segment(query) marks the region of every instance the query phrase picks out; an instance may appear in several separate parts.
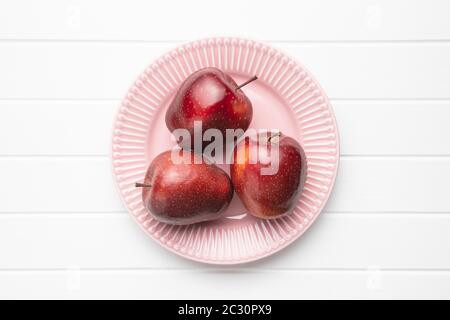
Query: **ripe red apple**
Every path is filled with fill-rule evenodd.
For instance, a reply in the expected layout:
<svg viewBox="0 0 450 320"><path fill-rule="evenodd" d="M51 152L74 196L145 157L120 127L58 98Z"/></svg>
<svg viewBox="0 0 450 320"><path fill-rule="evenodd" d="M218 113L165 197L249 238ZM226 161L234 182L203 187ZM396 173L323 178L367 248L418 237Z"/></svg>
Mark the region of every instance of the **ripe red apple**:
<svg viewBox="0 0 450 320"><path fill-rule="evenodd" d="M176 129L185 129L189 131L191 141L178 141L183 148L194 149L194 121L201 121L202 127L202 138L205 131L212 128L220 130L224 139L226 136L226 129L238 129L247 130L252 119L253 112L251 102L241 89L245 85L257 79L255 77L238 86L231 76L216 68L208 67L199 70L190 75L181 85L166 113L165 119L168 129L172 132ZM203 140L201 146L202 150L211 142Z"/></svg>
<svg viewBox="0 0 450 320"><path fill-rule="evenodd" d="M275 134L260 134L254 137L245 137L235 148L233 162L231 166L231 179L236 192L250 214L264 219L276 218L290 212L296 203L301 192L306 174L306 159L304 151L298 142L292 138L279 133Z"/></svg>
<svg viewBox="0 0 450 320"><path fill-rule="evenodd" d="M188 224L217 219L228 206L233 196L233 187L227 174L217 166L202 161L202 156L186 150L178 150L179 159L184 159L184 162L172 158L172 151L167 151L160 154L152 161L146 173L144 183L137 183L135 187L142 187L142 198L145 206L157 220L171 224Z"/></svg>

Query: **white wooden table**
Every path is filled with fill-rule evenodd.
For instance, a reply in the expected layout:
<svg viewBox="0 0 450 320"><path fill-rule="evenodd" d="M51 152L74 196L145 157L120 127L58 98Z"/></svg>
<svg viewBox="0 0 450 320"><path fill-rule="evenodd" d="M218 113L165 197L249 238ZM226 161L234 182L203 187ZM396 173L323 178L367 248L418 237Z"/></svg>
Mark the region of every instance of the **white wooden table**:
<svg viewBox="0 0 450 320"><path fill-rule="evenodd" d="M6 0L0 2L0 298L431 298L450 298L450 1L397 1L359 0L335 1L258 1L228 0L220 3L211 1L165 1ZM298 58L318 79L331 98L339 125L342 149L340 169L334 192L324 212L310 230L292 246L268 259L242 267L219 268L190 262L168 252L146 236L129 217L113 187L110 163L110 141L112 122L119 101L141 70L166 51L186 41L217 35L241 36L268 42Z"/></svg>

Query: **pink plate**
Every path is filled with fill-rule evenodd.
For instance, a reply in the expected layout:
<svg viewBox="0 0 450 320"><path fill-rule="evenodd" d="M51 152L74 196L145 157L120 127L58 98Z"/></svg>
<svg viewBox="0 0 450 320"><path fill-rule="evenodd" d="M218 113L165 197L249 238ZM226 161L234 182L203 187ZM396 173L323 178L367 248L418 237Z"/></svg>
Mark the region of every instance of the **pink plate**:
<svg viewBox="0 0 450 320"><path fill-rule="evenodd" d="M248 40L229 38L212 38L187 44L171 51L146 69L137 80L122 103L114 126L113 139L113 171L119 192L128 210L146 232L163 246L184 257L201 262L219 264L235 264L253 261L270 255L282 249L303 234L318 216L329 197L336 176L339 158L339 143L337 127L332 108L322 88L306 69L295 61L269 46ZM223 218L215 221L187 226L175 226L157 222L144 207L141 198L141 190L134 187L135 182L142 181L148 165L157 154L170 148L174 145L164 120L166 109L178 87L185 78L198 69L212 66L229 73L239 84L256 74L259 79L243 89L252 102L254 111L251 127L261 129L279 129L284 133L297 139L303 145L307 158L307 175L304 190L295 209L290 215L274 220L261 220L248 215L236 195Z"/></svg>

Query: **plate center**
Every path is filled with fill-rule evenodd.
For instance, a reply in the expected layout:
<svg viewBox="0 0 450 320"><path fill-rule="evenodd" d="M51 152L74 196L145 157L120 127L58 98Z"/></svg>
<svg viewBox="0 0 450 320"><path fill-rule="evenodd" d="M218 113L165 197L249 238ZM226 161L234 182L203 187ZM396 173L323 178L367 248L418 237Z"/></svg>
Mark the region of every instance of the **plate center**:
<svg viewBox="0 0 450 320"><path fill-rule="evenodd" d="M252 102L253 110L253 117L250 128L267 130L268 129L275 129L280 130L285 134L290 136L299 138L299 124L296 120L292 110L281 97L278 92L261 80L257 80L246 86L243 90ZM176 144L166 126L165 121L165 113L176 92L174 90L165 100L156 112L154 116L148 132L146 144L148 147L145 152L146 162L149 164L153 158L162 152L172 148ZM247 211L235 193L230 205L224 214L224 218L209 223L227 227L250 223L253 223L254 218L246 213ZM247 80L252 76L236 73L229 73L238 84ZM229 165L218 165L229 174Z"/></svg>

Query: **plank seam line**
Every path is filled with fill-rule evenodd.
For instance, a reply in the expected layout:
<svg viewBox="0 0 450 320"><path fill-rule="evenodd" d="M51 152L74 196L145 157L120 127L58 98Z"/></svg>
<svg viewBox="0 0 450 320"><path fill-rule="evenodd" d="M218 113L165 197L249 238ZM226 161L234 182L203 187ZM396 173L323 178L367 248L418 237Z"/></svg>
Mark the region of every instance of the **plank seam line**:
<svg viewBox="0 0 450 320"><path fill-rule="evenodd" d="M128 212L124 210L97 211L93 210L87 211L69 211L59 210L57 211L0 211L0 219L7 216L30 215L37 216L39 215L44 216L46 215L51 216L55 215L74 216L78 215L83 216L90 216L88 215L97 216L103 215L106 216L110 215L113 216L124 216L128 215ZM404 210L394 211L364 211L323 211L321 215L343 216L347 215L368 216L372 215L377 216L397 215L399 216L416 215L420 216L421 215L430 217L433 216L443 216L450 215L450 211L408 211Z"/></svg>
<svg viewBox="0 0 450 320"><path fill-rule="evenodd" d="M365 273L378 272L401 273L447 273L450 277L450 269L446 268L380 268L373 266L369 266L366 268L345 268L333 267L325 268L321 267L315 268L287 268L283 267L275 268L236 267L232 266L228 267L216 267L200 266L200 270L197 265L192 267L176 268L154 267L156 268L78 268L75 266L69 266L66 268L0 268L0 273L17 272L17 273L28 272L71 272L75 271L86 272L152 272L156 271L173 272L206 273L251 273L274 272L350 272Z"/></svg>
<svg viewBox="0 0 450 320"><path fill-rule="evenodd" d="M339 158L344 159L395 159L399 159L422 160L426 159L427 160L445 159L446 160L450 158L450 154L341 154ZM3 159L34 159L38 158L43 159L77 159L81 158L92 159L106 159L110 160L111 154L0 154L0 160Z"/></svg>
<svg viewBox="0 0 450 320"><path fill-rule="evenodd" d="M446 103L450 103L450 98L329 98L330 102L335 103L368 103L372 102L377 103L429 103L433 104ZM0 103L14 103L37 102L64 103L76 103L80 102L93 103L101 103L105 102L116 103L120 103L122 99L104 98L8 98L0 97Z"/></svg>
<svg viewBox="0 0 450 320"><path fill-rule="evenodd" d="M439 39L379 39L367 40L363 39L347 40L332 40L328 39L320 40L302 40L288 39L284 40L264 39L260 39L260 41L276 44L290 44L319 45L365 45L372 44L381 45L385 44L392 45L432 44L446 44L450 43L450 39L443 38ZM47 38L8 38L2 37L0 39L0 43L44 43L73 43L96 44L170 44L177 45L191 41L193 39L171 39L159 40L125 39L73 39L55 38L51 39ZM201 39L206 37L201 37Z"/></svg>

